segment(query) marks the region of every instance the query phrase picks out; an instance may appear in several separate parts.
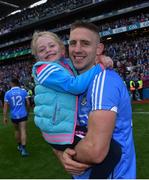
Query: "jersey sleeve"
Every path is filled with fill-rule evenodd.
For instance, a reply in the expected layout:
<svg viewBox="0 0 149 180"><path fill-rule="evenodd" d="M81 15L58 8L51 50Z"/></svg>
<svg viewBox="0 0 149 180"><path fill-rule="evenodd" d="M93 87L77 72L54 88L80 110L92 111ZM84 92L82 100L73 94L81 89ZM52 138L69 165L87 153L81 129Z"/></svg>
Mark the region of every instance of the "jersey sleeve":
<svg viewBox="0 0 149 180"><path fill-rule="evenodd" d="M37 73L36 79L38 83L46 87L51 88L58 91L64 92L68 92L76 95L79 94L83 93L87 88L93 78L99 69L101 69L99 65L95 66L86 72L80 75L75 77L69 73L66 69L59 65L55 63L51 63L38 70Z"/></svg>
<svg viewBox="0 0 149 180"><path fill-rule="evenodd" d="M118 111L118 105L120 101L121 92L122 82L119 77L114 71L110 70L104 70L104 71L99 74L100 75L95 76L93 83L93 85L91 91L91 97L92 111L97 110L110 110L116 112Z"/></svg>
<svg viewBox="0 0 149 180"><path fill-rule="evenodd" d="M24 89L23 88L24 97L26 98L30 97L29 96L26 90Z"/></svg>

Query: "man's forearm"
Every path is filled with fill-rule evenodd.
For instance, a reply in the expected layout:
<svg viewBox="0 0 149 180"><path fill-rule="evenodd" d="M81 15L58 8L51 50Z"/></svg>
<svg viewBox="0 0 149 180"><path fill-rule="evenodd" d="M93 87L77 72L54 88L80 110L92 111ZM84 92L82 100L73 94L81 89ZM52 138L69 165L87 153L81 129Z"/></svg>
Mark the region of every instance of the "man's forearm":
<svg viewBox="0 0 149 180"><path fill-rule="evenodd" d="M98 163L102 162L108 153L111 139L112 134L114 126L115 118L115 112L101 110L97 110L90 113L88 123L88 130L86 136L77 144L75 148L76 154L75 159L81 162L88 163Z"/></svg>
<svg viewBox="0 0 149 180"><path fill-rule="evenodd" d="M80 162L90 164L98 163L102 162L106 155L106 152L102 153L102 150L100 154L99 152L98 154L99 150L96 150L96 144L94 144L94 143L91 139L86 136L86 137L79 142L76 146L75 148L76 154L74 157L74 159Z"/></svg>
<svg viewBox="0 0 149 180"><path fill-rule="evenodd" d="M7 109L7 104L4 104L3 113L3 117L6 118L7 118L7 111L8 107Z"/></svg>
<svg viewBox="0 0 149 180"><path fill-rule="evenodd" d="M30 111L30 102L28 97L26 100L26 104L28 115Z"/></svg>
<svg viewBox="0 0 149 180"><path fill-rule="evenodd" d="M3 117L6 118L7 118L7 113L3 111Z"/></svg>
<svg viewBox="0 0 149 180"><path fill-rule="evenodd" d="M87 144L85 139L82 139L76 146L75 148L76 154L74 157L74 159L80 162L87 163L93 163L92 161L92 157L90 155L90 149L92 149L92 145L88 143Z"/></svg>
<svg viewBox="0 0 149 180"><path fill-rule="evenodd" d="M7 124L8 120L7 119L8 114L7 116L8 106L8 105L5 101L3 111L3 123L6 124Z"/></svg>

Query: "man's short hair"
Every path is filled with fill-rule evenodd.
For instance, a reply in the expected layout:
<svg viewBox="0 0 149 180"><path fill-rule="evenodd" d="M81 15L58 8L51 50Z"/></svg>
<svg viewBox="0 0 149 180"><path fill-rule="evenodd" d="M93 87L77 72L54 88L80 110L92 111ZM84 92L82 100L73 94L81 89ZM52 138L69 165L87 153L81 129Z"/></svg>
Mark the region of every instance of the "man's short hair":
<svg viewBox="0 0 149 180"><path fill-rule="evenodd" d="M92 23L79 20L75 21L75 22L71 24L71 28L70 29L71 31L77 28L86 28L90 30L95 32L95 33L99 34L99 29L97 25L96 27L96 25Z"/></svg>
<svg viewBox="0 0 149 180"><path fill-rule="evenodd" d="M17 86L21 85L20 84L19 80L17 78L13 78L12 80L11 78L11 83L12 83Z"/></svg>
<svg viewBox="0 0 149 180"><path fill-rule="evenodd" d="M80 20L76 20L75 22L71 24L70 32L71 31L72 31L76 29L77 28L85 28L95 33L99 39L100 41L99 30L98 26L95 25L95 24L88 22Z"/></svg>

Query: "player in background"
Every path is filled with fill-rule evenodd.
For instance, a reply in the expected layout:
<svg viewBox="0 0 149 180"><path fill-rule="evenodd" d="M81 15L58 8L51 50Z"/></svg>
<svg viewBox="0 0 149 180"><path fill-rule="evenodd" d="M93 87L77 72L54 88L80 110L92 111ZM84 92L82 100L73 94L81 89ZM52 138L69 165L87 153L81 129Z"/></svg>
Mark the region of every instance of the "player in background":
<svg viewBox="0 0 149 180"><path fill-rule="evenodd" d="M26 149L26 145L27 137L26 128L29 109L30 105L27 92L26 90L19 87L20 85L18 79L12 79L10 83L11 87L11 89L6 92L5 95L4 100L3 119L3 123L6 125L8 122L8 107L10 110L10 117L13 124L14 125L16 142L18 143L17 149L19 150L22 156L28 156L29 154Z"/></svg>

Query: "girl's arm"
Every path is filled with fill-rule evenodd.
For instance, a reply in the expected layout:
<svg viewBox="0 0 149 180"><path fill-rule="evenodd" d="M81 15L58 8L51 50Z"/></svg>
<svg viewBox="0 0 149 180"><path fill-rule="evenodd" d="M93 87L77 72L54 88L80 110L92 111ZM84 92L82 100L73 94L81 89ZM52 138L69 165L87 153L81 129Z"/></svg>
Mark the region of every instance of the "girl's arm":
<svg viewBox="0 0 149 180"><path fill-rule="evenodd" d="M95 75L96 73L102 71L100 65L97 65L92 68L84 73L83 73L80 75L75 77L72 75L64 68L60 65L56 63L50 63L45 65L45 64L36 67L36 65L35 63L36 74L34 73L35 80L40 84L48 88L51 88L58 91L64 92L68 92L76 95L79 94L83 93L86 90L90 83L92 79ZM43 65L43 69L42 67Z"/></svg>

